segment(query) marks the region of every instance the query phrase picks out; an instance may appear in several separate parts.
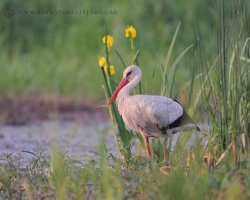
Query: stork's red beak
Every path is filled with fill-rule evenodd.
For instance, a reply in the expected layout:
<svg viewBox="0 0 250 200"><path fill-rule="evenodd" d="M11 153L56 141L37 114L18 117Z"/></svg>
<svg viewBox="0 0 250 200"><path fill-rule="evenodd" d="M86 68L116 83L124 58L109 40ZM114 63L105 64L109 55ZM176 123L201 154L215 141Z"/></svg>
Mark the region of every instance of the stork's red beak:
<svg viewBox="0 0 250 200"><path fill-rule="evenodd" d="M111 97L108 102L107 105L108 106L115 100L119 92L125 85L129 83L127 79L125 78L124 77L118 85L116 89Z"/></svg>

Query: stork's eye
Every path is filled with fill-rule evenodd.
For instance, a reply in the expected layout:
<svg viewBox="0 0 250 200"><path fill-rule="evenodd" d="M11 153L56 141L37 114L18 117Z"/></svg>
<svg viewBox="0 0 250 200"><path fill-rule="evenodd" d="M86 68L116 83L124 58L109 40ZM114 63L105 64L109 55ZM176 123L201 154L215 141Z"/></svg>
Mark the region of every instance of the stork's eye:
<svg viewBox="0 0 250 200"><path fill-rule="evenodd" d="M126 77L128 78L129 75L131 75L132 71L131 71L127 73Z"/></svg>

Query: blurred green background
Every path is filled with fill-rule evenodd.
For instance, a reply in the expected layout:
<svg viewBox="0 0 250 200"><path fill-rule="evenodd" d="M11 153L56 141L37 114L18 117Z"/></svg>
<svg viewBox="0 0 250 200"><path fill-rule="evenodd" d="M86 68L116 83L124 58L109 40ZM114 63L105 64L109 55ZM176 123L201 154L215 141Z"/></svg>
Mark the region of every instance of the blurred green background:
<svg viewBox="0 0 250 200"><path fill-rule="evenodd" d="M102 39L106 31L106 21L108 28L108 34L114 37L114 46L122 56L127 66L131 64L131 53L129 39L125 38L125 30L128 25L132 25L137 31L135 42L137 49L143 43L139 59L139 65L143 71L143 77L142 81L143 91L148 93L159 94L161 81L161 77L159 65L159 59L164 63L173 35L180 21L181 25L171 58L171 62L185 49L192 44L194 44L178 65L177 80L178 85L182 85L189 78L198 47L198 40L202 41L205 57L215 57L214 51L219 43L216 39L218 19L216 1L208 1L192 0L188 1L180 0L175 1L169 0L154 1L150 0L129 0L125 2L112 0L106 1L89 0L83 1L42 1L26 0L25 2L16 0L1 0L0 5L1 11L7 6L12 6L15 10L14 16L7 17L1 12L0 41L2 47L0 51L0 94L5 95L35 95L42 96L51 95L66 96L74 98L86 98L97 100L104 97L102 73L98 64L99 57L105 56L105 50ZM115 51L111 48L110 52L111 64L115 66L116 72L114 79L119 82L124 68ZM77 14L80 10L89 11L116 11L116 14ZM46 12L54 10L68 12L70 14L47 14ZM230 12L230 3L226 8L225 12ZM38 12L45 12L44 14L38 14ZM33 10L37 14L32 14Z"/></svg>

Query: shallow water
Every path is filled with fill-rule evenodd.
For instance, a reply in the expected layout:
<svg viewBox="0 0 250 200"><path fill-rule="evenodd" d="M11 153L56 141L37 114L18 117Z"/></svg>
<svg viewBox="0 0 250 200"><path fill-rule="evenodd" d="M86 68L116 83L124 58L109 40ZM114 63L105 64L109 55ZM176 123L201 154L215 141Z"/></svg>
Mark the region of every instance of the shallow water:
<svg viewBox="0 0 250 200"><path fill-rule="evenodd" d="M68 157L84 163L88 162L90 160L97 160L98 158L99 147L101 139L104 138L107 147L114 156L119 157L113 134L113 131L107 131L111 126L109 122L104 122L100 124L91 125L82 124L78 124L74 122L61 123L59 122L43 122L45 123L20 126L0 126L0 159L5 159L7 154L12 154L10 158L12 162L20 162L21 165L25 165L35 158L35 156L24 151L32 152L38 155L43 151L42 155L48 156L51 148L52 148L59 152L65 152ZM201 138L203 134L201 133L192 134L185 148L190 148L195 142L197 138ZM134 139L133 153L137 155L137 148L138 139ZM176 134L172 142L175 143L179 134ZM6 161L0 160L0 163L6 163Z"/></svg>
<svg viewBox="0 0 250 200"><path fill-rule="evenodd" d="M40 152L43 151L43 155L49 155L50 149L52 148L58 151L63 152L67 152L66 155L73 159L83 162L85 162L91 159L96 159L97 157L100 142L101 138L106 138L106 144L108 148L111 148L115 146L115 142L114 140L113 133L110 131L106 133L104 130L111 126L109 123L104 123L96 125L90 125L73 123L65 123L47 122L38 125L36 124L21 126L4 126L0 127L0 159L4 159L8 154L12 153L11 158L12 162L16 162L27 163L36 156L22 151L28 151L39 155ZM112 153L116 154L118 152L113 149Z"/></svg>

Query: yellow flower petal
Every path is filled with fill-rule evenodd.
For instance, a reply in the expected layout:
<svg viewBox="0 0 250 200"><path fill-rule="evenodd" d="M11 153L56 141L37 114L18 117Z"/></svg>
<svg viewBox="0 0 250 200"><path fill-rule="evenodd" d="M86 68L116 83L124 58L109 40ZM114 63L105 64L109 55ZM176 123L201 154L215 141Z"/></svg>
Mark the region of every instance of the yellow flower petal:
<svg viewBox="0 0 250 200"><path fill-rule="evenodd" d="M107 43L109 47L113 46L113 40L114 42L113 37L109 37Z"/></svg>
<svg viewBox="0 0 250 200"><path fill-rule="evenodd" d="M136 31L133 26L128 26L126 30L125 31L125 36L131 38L135 38L136 36Z"/></svg>
<svg viewBox="0 0 250 200"><path fill-rule="evenodd" d="M106 36L104 36L102 40L103 40L103 43L107 42L106 41Z"/></svg>
<svg viewBox="0 0 250 200"><path fill-rule="evenodd" d="M106 59L103 57L102 56L99 60L99 66L102 67L106 64Z"/></svg>
<svg viewBox="0 0 250 200"><path fill-rule="evenodd" d="M107 45L109 49L112 45L113 46L114 39L112 39L114 38L109 35L106 36L104 36L103 39L103 43L106 43L106 39L107 41ZM107 40L106 38L107 36Z"/></svg>
<svg viewBox="0 0 250 200"><path fill-rule="evenodd" d="M115 70L113 65L111 65L110 68L110 74L113 75L115 74Z"/></svg>
<svg viewBox="0 0 250 200"><path fill-rule="evenodd" d="M106 64L104 67L104 72L107 73L109 71L107 70L108 66Z"/></svg>

